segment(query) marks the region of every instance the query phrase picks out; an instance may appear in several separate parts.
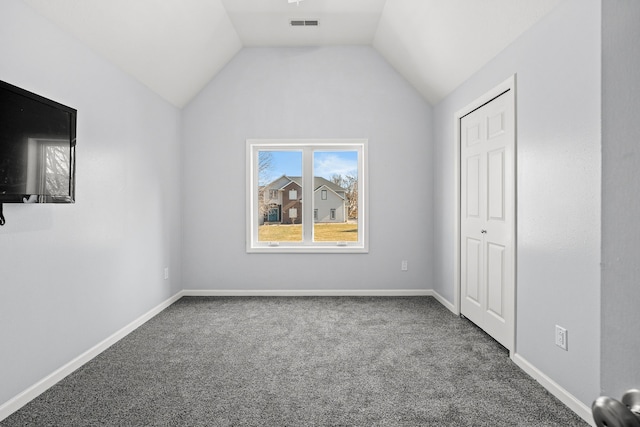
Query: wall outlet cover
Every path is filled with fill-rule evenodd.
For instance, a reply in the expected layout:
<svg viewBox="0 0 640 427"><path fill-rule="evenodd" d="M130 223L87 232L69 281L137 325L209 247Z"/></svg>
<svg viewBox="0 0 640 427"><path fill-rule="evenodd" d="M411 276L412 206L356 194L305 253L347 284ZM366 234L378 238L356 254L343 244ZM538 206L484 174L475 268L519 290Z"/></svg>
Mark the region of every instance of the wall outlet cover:
<svg viewBox="0 0 640 427"><path fill-rule="evenodd" d="M561 348L565 350L568 350L568 331L564 328L558 325L556 325L555 338L555 344Z"/></svg>

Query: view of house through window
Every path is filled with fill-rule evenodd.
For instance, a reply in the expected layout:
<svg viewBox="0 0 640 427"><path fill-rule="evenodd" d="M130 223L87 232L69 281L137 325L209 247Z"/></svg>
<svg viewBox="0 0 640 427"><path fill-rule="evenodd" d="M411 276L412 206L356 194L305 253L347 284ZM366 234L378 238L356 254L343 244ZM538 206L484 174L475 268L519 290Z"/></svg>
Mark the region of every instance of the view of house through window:
<svg viewBox="0 0 640 427"><path fill-rule="evenodd" d="M314 186L314 207L317 211L317 217L314 222L314 231L313 235L314 241L350 242L358 240L357 202L358 170L358 151L322 151L316 150L313 154Z"/></svg>
<svg viewBox="0 0 640 427"><path fill-rule="evenodd" d="M248 218L252 247L286 247L290 248L326 246L340 247L357 245L364 246L364 234L361 228L364 221L360 216L363 184L359 178L363 162L364 144L288 144L275 142L251 145L248 150L254 173L254 177L249 187L254 195L250 202L251 207Z"/></svg>
<svg viewBox="0 0 640 427"><path fill-rule="evenodd" d="M298 150L282 151L260 150L258 154L259 182L258 197L258 220L259 224L258 241L267 242L301 242L303 238L302 229L302 216L298 215L302 202L302 152Z"/></svg>

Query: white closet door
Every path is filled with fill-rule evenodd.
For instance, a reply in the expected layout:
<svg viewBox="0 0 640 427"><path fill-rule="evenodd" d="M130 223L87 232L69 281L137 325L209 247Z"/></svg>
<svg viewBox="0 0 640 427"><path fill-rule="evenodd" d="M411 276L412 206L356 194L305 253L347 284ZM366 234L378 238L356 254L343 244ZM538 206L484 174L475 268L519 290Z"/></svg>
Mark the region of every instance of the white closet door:
<svg viewBox="0 0 640 427"><path fill-rule="evenodd" d="M513 91L509 90L483 106L463 117L460 122L461 169L461 243L461 313L485 331L509 350L513 350L513 328L515 280L513 266L515 240L513 235L515 222L515 117L513 105Z"/></svg>

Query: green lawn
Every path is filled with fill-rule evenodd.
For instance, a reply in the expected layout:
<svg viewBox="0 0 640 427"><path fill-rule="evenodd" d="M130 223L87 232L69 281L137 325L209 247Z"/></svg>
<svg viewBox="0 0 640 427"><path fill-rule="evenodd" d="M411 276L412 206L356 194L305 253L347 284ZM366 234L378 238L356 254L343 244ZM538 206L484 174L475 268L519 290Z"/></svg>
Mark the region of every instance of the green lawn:
<svg viewBox="0 0 640 427"><path fill-rule="evenodd" d="M335 242L342 241L357 241L358 237L357 228L357 224L344 223L332 224L322 224L314 224L314 237L315 241L331 241ZM277 224L275 225L265 225L259 226L259 232L258 241L284 242L294 242L302 240L302 225L283 225Z"/></svg>

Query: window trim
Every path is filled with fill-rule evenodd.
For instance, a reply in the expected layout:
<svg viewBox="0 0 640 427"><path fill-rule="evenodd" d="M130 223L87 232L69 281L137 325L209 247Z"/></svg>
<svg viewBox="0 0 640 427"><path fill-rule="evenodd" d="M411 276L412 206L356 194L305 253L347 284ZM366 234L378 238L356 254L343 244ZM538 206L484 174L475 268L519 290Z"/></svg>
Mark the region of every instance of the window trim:
<svg viewBox="0 0 640 427"><path fill-rule="evenodd" d="M246 253L369 253L369 231L368 180L368 139L246 139L246 146L246 247ZM297 150L302 151L303 162L302 169L302 190L300 195L302 200L314 200L313 175L313 151L358 151L358 242L313 242L314 214L312 205L306 209L303 203L301 215L303 225L303 242L258 242L258 229L259 225L258 212L258 151L277 151L290 151Z"/></svg>

